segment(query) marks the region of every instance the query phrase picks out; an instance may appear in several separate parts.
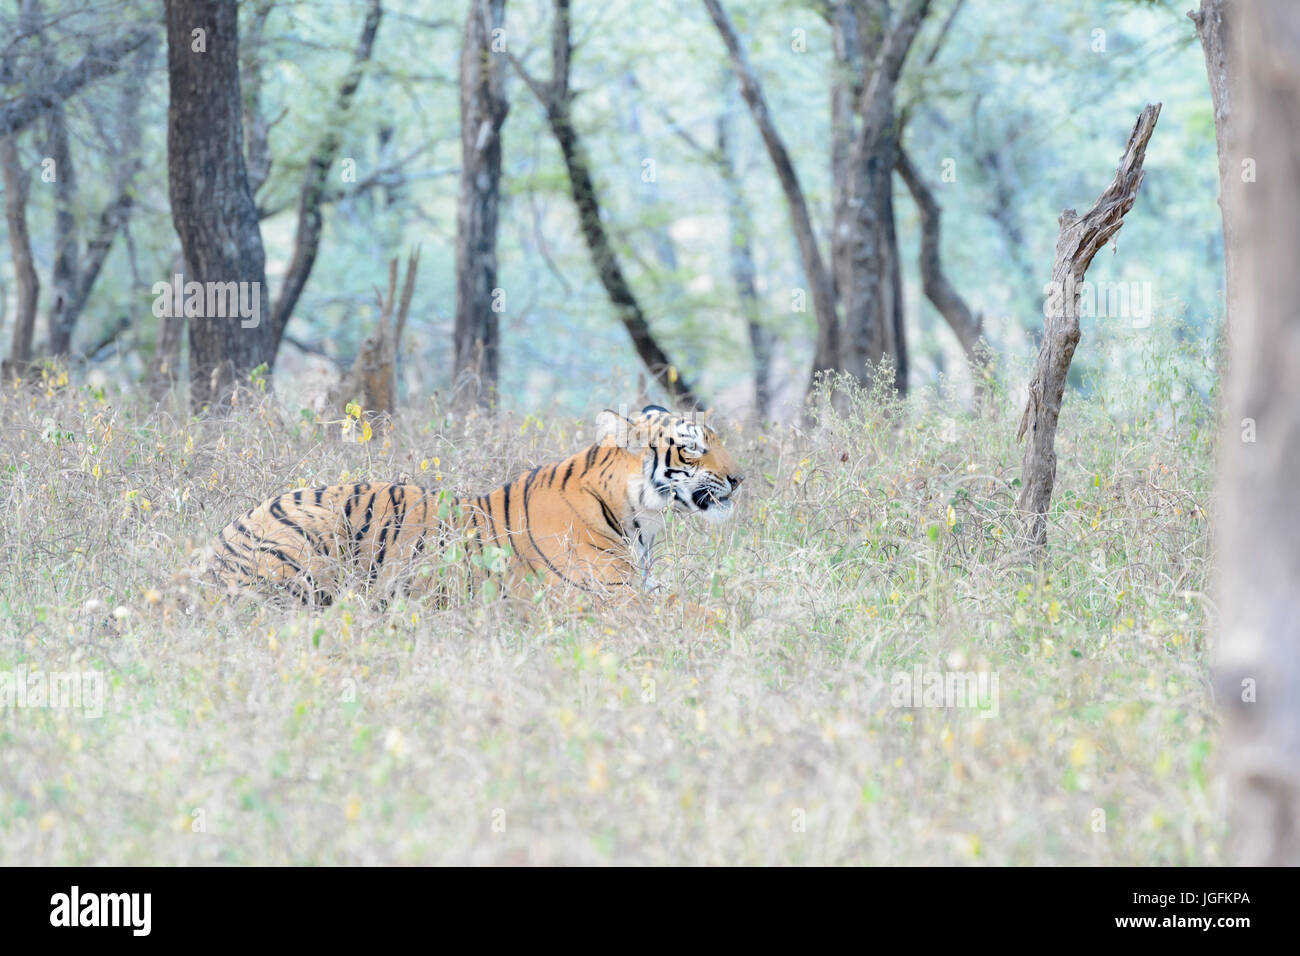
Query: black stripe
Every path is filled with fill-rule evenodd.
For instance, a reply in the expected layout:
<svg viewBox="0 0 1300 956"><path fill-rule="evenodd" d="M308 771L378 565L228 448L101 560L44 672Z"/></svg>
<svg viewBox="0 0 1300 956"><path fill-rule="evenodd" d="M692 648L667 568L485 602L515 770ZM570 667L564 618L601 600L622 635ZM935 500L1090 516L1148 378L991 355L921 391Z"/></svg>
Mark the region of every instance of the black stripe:
<svg viewBox="0 0 1300 956"><path fill-rule="evenodd" d="M280 547L272 547L263 549L263 553L268 554L293 568L296 574L302 575L305 571L299 563L290 558Z"/></svg>
<svg viewBox="0 0 1300 956"><path fill-rule="evenodd" d="M218 562L223 566L237 574L241 574L247 577L254 577L254 572L243 564L245 558L233 550L228 543L223 540L222 543L227 549L236 559L236 564L232 564L226 560L224 556L216 553L213 554L213 559Z"/></svg>
<svg viewBox="0 0 1300 956"><path fill-rule="evenodd" d="M524 530L532 547L547 568L561 580L587 593L595 593L584 585L570 579L560 572L549 558L540 548L535 538L530 524L526 520ZM525 488L525 508L527 513L528 500ZM589 454L593 454L597 447L594 446ZM531 562L527 562L531 570Z"/></svg>
<svg viewBox="0 0 1300 956"><path fill-rule="evenodd" d="M403 529L406 512L405 499L405 486L390 486L389 495L393 505L396 526L391 539L394 545L398 545L398 540Z"/></svg>
<svg viewBox="0 0 1300 956"><path fill-rule="evenodd" d="M305 538L315 551L320 551L319 543L310 532L287 515L282 504L282 499L277 499L270 503L269 514L279 522Z"/></svg>
<svg viewBox="0 0 1300 956"><path fill-rule="evenodd" d="M369 572L369 578L372 583L376 580L380 569L385 560L388 541L388 534L391 527L391 520L383 524L380 532L378 552L371 564Z"/></svg>
<svg viewBox="0 0 1300 956"><path fill-rule="evenodd" d="M499 543L502 536L498 531L494 511L491 500L491 494L481 497L484 504L485 519L488 524L492 541Z"/></svg>
<svg viewBox="0 0 1300 956"><path fill-rule="evenodd" d="M625 537L621 526L605 499L589 489L586 492L593 497L598 503L601 509L603 517L609 527L621 538Z"/></svg>
<svg viewBox="0 0 1300 956"><path fill-rule="evenodd" d="M357 533L349 536L349 564L358 570L360 569L361 553L362 542L369 530L373 518L374 494L372 494L367 503L364 521ZM351 532L351 525L349 521L348 531Z"/></svg>

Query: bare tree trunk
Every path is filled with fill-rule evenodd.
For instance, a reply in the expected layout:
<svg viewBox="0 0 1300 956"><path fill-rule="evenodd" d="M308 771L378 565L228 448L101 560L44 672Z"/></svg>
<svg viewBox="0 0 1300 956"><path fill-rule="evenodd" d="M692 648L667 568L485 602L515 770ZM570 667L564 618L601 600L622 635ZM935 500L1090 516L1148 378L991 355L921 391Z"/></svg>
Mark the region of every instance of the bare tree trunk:
<svg viewBox="0 0 1300 956"><path fill-rule="evenodd" d="M473 0L467 18L461 53L459 78L462 165L457 215L454 389L457 397L486 407L496 399L499 371L499 304L493 300L497 293L497 237L502 155L501 132L509 107L505 94L505 72L508 62L502 51L493 49L495 31L503 29L506 0Z"/></svg>
<svg viewBox="0 0 1300 956"><path fill-rule="evenodd" d="M48 133L47 154L53 161L55 217L53 282L48 317L49 351L53 356L66 357L70 347L72 326L68 321L68 307L76 297L79 280L79 241L76 218L73 211L76 189L76 175L69 144L65 110L61 103L47 114Z"/></svg>
<svg viewBox="0 0 1300 956"><path fill-rule="evenodd" d="M252 19L245 32L245 38L241 48L241 80L243 87L242 115L245 139L246 160L250 189L255 197L269 177L272 161L269 142L270 125L262 111L262 43L266 22L274 5L274 0L257 0L252 9Z"/></svg>
<svg viewBox="0 0 1300 956"><path fill-rule="evenodd" d="M1016 504L1025 521L1025 535L1031 556L1038 556L1046 545L1047 519L1056 471L1054 442L1069 366L1080 337L1079 304L1085 273L1096 253L1117 233L1134 202L1142 180L1145 151L1160 112L1160 104L1148 105L1138 118L1112 183L1081 218L1072 208L1062 212L1054 265L1046 303L1044 333L1017 439L1027 438L1022 464L1022 487Z"/></svg>
<svg viewBox="0 0 1300 956"><path fill-rule="evenodd" d="M702 0L726 47L744 99L754 120L779 179L789 212L803 270L809 286L818 330L810 379L810 388L821 372L839 370L841 362L840 328L836 310L836 297L832 274L823 261L803 191L788 151L774 124L760 84L748 61L732 22L718 0Z"/></svg>
<svg viewBox="0 0 1300 956"><path fill-rule="evenodd" d="M569 176L571 196L577 209L581 229L595 269L643 364L675 402L692 407L702 407L703 403L668 357L650 329L646 316L627 281L605 228L588 158L572 119L573 95L569 85L572 48L569 0L554 0L555 13L552 30L552 73L549 83L532 78L517 58L511 55L512 64L545 109L548 123L560 149Z"/></svg>
<svg viewBox="0 0 1300 956"><path fill-rule="evenodd" d="M1240 6L1239 52L1241 65L1241 131L1262 174L1245 192L1234 226L1241 243L1240 282L1228 286L1235 298L1219 487L1218 570L1221 615L1216 684L1227 709L1224 747L1230 798L1230 859L1240 865L1300 866L1300 619L1293 605L1300 581L1300 529L1294 500L1300 468L1300 312L1300 192L1300 148L1294 136L1294 119L1300 112L1300 40L1294 4L1288 0L1255 0Z"/></svg>
<svg viewBox="0 0 1300 956"><path fill-rule="evenodd" d="M929 0L909 0L891 24L885 26L877 56L859 99L860 127L854 141L850 160L852 183L852 233L850 243L851 280L845 294L846 343L845 368L865 383L873 368L888 358L896 367L895 386L905 390L905 342L900 315L894 312L900 305L893 263L897 256L892 203L892 176L896 158L898 129L894 92L906 57L929 7Z"/></svg>
<svg viewBox="0 0 1300 956"><path fill-rule="evenodd" d="M114 197L100 213L95 230L86 245L80 266L72 271L74 276L69 296L58 311L59 338L56 342L52 320L51 349L56 356L69 352L73 333L118 233L127 226L134 206L135 178L143 163L140 147L141 135L139 108L158 43L152 33L135 54L136 63L123 85L119 117L120 138L113 148L119 158L114 173Z"/></svg>
<svg viewBox="0 0 1300 956"><path fill-rule="evenodd" d="M932 192L904 150L899 148L896 167L916 202L920 214L921 236L919 267L924 294L952 329L963 349L969 362L977 362L976 348L982 333L981 317L973 312L962 297L951 284L942 269L941 248L941 209Z"/></svg>
<svg viewBox="0 0 1300 956"><path fill-rule="evenodd" d="M237 9L235 0L167 0L166 11L170 100L168 114L168 172L172 215L192 281L203 283L241 283L258 307L257 321L236 316L210 314L208 308L189 318L191 399L195 409L228 402L237 378L261 365L272 366L275 349L272 325L262 313L265 301L265 257L257 216L244 163L238 59Z"/></svg>
<svg viewBox="0 0 1300 956"><path fill-rule="evenodd" d="M1202 0L1200 8L1187 14L1193 21L1204 52L1214 114L1220 182L1220 198L1225 268L1225 305L1230 327L1239 240L1236 224L1241 221L1240 210L1245 200L1247 171L1241 165L1246 158L1242 146L1239 85L1242 71L1238 58L1238 44L1234 36L1241 13L1238 0Z"/></svg>
<svg viewBox="0 0 1300 956"><path fill-rule="evenodd" d="M907 392L909 369L909 355L906 336L901 265L901 256L898 245L891 176L891 188L881 196L881 247L885 257L884 296L889 333L887 344L888 354L892 356L895 389L900 395Z"/></svg>
<svg viewBox="0 0 1300 956"><path fill-rule="evenodd" d="M337 127L331 126L326 131L308 159L307 166L299 196L297 229L291 262L274 307L271 324L273 330L272 355L277 350L290 318L314 266L323 227L322 207L330 171L338 152L340 141ZM359 85L364 65L370 59L376 34L383 12L380 0L368 0L366 14L351 66L339 88L333 116L337 117L346 112Z"/></svg>
<svg viewBox="0 0 1300 956"><path fill-rule="evenodd" d="M752 245L753 217L736 170L727 110L718 115L716 125L717 163L722 180L728 213L729 229L730 268L742 315L745 321L754 361L756 411L759 418L767 418L771 412L772 391L771 384L772 336L762 323L762 311L756 285L756 271Z"/></svg>
<svg viewBox="0 0 1300 956"><path fill-rule="evenodd" d="M4 363L3 380L26 375L33 353L33 340L39 293L39 280L34 264L27 222L28 174L23 168L14 135L0 137L0 170L3 174L6 221L17 283L17 309L9 357Z"/></svg>
<svg viewBox="0 0 1300 956"><path fill-rule="evenodd" d="M873 62L878 47L880 32L859 24L858 14L853 0L837 0L830 12L833 56L831 86L831 167L833 190L833 219L831 239L831 261L837 301L844 303L852 280L851 242L853 231L851 156L855 134L856 109L862 93L864 57ZM864 54L860 47L860 35L874 46Z"/></svg>
<svg viewBox="0 0 1300 956"><path fill-rule="evenodd" d="M722 86L727 92L726 103L716 118L715 127L716 142L711 147L694 138L679 124L665 117L674 133L699 156L716 168L723 188L729 223L729 264L741 314L745 321L754 363L756 415L760 418L766 418L771 412L772 391L771 370L775 337L762 320L762 307L757 289L756 270L752 239L754 234L752 209L745 195L743 183L736 164L730 118L734 105L734 77L728 69L723 75Z"/></svg>

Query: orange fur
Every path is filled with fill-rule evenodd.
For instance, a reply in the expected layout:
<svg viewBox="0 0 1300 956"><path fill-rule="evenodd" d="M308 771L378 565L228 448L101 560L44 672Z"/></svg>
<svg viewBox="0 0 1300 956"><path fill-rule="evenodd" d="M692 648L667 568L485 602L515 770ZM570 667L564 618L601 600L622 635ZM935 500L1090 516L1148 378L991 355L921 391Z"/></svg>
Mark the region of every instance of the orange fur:
<svg viewBox="0 0 1300 956"><path fill-rule="evenodd" d="M353 581L387 598L397 593L434 594L442 605L490 587L496 593L521 591L526 585L565 583L591 592L641 583L652 588L649 551L669 507L724 517L732 511L731 496L742 478L713 429L650 405L633 421L608 411L601 414L599 442L561 461L537 467L485 495L452 498L447 492L431 492L413 484L359 483L290 491L259 505L220 531L198 577L231 590L262 588L286 594L306 604L325 604Z"/></svg>

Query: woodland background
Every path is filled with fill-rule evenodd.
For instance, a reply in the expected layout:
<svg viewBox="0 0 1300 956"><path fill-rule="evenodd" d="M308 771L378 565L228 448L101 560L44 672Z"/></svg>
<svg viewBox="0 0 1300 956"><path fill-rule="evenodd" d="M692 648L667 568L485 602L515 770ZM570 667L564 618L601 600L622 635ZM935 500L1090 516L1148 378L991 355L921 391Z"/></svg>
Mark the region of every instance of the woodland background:
<svg viewBox="0 0 1300 956"><path fill-rule="evenodd" d="M997 3L934 3L921 24L895 94L899 141L942 208L942 268L997 355L1028 360L1036 348L1059 211L1097 194L1141 105L1162 101L1161 127L1148 155L1142 212L1125 227L1121 255L1100 255L1088 277L1099 283L1129 282L1150 300L1150 315L1106 309L1087 317L1072 383L1085 390L1095 369L1140 375L1137 353L1113 333L1158 320L1210 350L1222 316L1222 234L1217 206L1214 121L1202 51L1181 3L1114 0L1049 4L1008 0ZM266 259L268 318L311 218L299 211L312 161L333 157L319 183L320 244L274 362L285 396L313 398L351 362L373 322L389 259L419 245L421 265L401 354L401 398L449 392L456 370L457 213L462 156L458 80L466 17L443 4L264 2L239 3L240 62L247 162ZM794 418L805 393L817 335L816 310L782 191L704 5L618 1L572 8L572 109L614 253L662 351L709 403L734 414L756 412L756 369L764 368L767 415ZM31 90L121 37L145 36L130 53L101 52L102 65L115 68L10 140L26 190L26 226L39 287L33 355L64 352L48 331L106 240L110 246L72 328L66 354L119 382L145 381L162 335L150 288L176 273L180 249L168 200L167 65L156 4L24 2L3 12L6 91ZM501 54L493 54L503 103L498 246L499 404L516 409L588 407L593 376L626 383L644 370L585 248L564 162L538 99ZM782 3L727 4L803 188L813 227L829 260L836 194L832 170L833 89L860 83L867 70L836 58L830 5ZM961 344L921 291L919 212L901 175L891 180L907 367L903 386L931 385L945 375L970 389ZM510 3L500 40L533 76L549 79L554 11L549 2ZM6 339L21 312L13 257L0 263ZM734 280L732 250L743 252L753 297ZM46 183L42 162L54 157L64 174Z"/></svg>

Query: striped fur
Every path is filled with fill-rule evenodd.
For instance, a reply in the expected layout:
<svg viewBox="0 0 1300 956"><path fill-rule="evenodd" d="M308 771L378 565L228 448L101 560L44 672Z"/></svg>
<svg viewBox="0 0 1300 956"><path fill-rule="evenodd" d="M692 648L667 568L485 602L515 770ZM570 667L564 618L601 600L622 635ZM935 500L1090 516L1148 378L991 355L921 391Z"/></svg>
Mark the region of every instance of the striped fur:
<svg viewBox="0 0 1300 956"><path fill-rule="evenodd" d="M742 478L712 428L649 405L634 419L602 411L597 443L561 461L537 467L487 494L457 498L412 484L362 483L294 490L265 502L223 528L198 571L198 580L234 591L253 588L287 596L308 605L326 605L346 587L360 587L386 599L397 594L432 594L442 606L480 591L518 593L525 585L564 582L589 591L631 585L655 587L650 570L652 546L670 507L724 521L733 511L732 496Z"/></svg>

